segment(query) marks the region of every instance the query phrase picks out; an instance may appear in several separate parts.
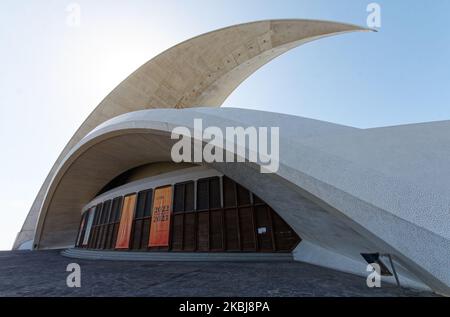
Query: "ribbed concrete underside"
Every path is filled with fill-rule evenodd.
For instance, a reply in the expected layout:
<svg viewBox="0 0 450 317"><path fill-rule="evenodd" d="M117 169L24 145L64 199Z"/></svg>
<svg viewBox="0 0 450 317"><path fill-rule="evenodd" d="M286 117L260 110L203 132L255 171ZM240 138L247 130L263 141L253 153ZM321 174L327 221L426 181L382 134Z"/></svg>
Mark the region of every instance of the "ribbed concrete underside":
<svg viewBox="0 0 450 317"><path fill-rule="evenodd" d="M291 253L202 253L194 252L190 253L186 252L148 252L126 251L102 251L79 249L72 249L63 250L61 253L63 256L80 259L126 261L162 261L185 262L201 262L205 261L226 262L255 262L280 261L284 262L289 261L293 261L293 257Z"/></svg>

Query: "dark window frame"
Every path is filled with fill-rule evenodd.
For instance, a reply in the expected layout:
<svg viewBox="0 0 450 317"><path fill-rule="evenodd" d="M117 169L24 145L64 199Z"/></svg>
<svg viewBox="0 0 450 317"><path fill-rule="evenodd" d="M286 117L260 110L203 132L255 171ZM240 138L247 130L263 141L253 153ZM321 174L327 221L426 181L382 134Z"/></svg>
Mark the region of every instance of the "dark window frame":
<svg viewBox="0 0 450 317"><path fill-rule="evenodd" d="M195 211L196 207L195 204L196 199L195 194L196 196L196 182L191 180L189 181L188 181L177 183L173 185L173 201L172 205L173 213L176 214L186 212L191 212ZM192 204L192 208L187 208L189 195L187 195L187 190L188 186L186 185L191 185L192 187L192 198L191 196L192 201L191 206ZM181 202L182 206L178 206L178 196L177 198L178 193L182 193L182 197ZM180 187L182 189L179 191Z"/></svg>
<svg viewBox="0 0 450 317"><path fill-rule="evenodd" d="M152 214L153 200L154 188L143 190L137 193L135 211L133 219L131 234L130 249L133 250L143 250L148 249L148 242L150 234L150 230ZM142 215L141 215L139 202L141 197L143 197ZM148 237L143 236L145 232L144 227L147 223L148 227ZM138 241L135 241L135 230L140 230ZM146 213L147 209L150 212ZM135 246L139 246L136 248Z"/></svg>
<svg viewBox="0 0 450 317"><path fill-rule="evenodd" d="M162 187L172 186L172 204L171 229L169 247L148 247L148 240L150 236L154 191L159 187L151 188L106 200L82 213L75 247L82 247L96 249L110 249L114 251L125 197L131 195L137 195L130 236L130 250L150 251L219 252L291 252L300 243L301 239L289 225L268 205L264 201L247 189L227 176L214 176L195 180L190 180ZM89 219L89 212L95 207L95 212L88 245L82 246ZM258 233L258 227L267 227L267 232ZM204 186L202 191L197 190L199 185ZM183 197L177 201L177 197L181 192ZM177 229L173 230L176 221ZM174 243L176 237L176 248Z"/></svg>

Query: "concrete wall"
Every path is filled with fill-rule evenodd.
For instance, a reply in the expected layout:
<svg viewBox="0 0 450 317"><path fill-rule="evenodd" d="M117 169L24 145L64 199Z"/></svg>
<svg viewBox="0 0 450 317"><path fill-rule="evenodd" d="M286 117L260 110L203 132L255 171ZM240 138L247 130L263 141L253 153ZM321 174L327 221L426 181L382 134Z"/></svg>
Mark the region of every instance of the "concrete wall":
<svg viewBox="0 0 450 317"><path fill-rule="evenodd" d="M127 177L127 182L132 182L137 181L142 179L175 171L191 168L195 166L194 164L186 163L162 162L153 163L144 165L133 169L128 178Z"/></svg>

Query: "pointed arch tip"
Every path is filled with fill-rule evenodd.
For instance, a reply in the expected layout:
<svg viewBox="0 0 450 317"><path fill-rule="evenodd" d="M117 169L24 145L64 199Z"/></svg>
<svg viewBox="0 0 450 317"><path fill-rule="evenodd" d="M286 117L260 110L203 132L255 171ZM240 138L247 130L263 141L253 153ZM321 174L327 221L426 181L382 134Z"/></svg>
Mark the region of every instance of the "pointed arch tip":
<svg viewBox="0 0 450 317"><path fill-rule="evenodd" d="M377 33L379 32L378 29L372 28L361 28L360 31L365 32L372 32Z"/></svg>

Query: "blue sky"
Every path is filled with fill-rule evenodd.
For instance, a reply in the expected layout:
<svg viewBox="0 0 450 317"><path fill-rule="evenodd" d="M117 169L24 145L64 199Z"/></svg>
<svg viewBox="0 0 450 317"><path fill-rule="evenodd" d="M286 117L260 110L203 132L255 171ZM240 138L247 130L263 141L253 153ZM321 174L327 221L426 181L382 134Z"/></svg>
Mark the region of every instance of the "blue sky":
<svg viewBox="0 0 450 317"><path fill-rule="evenodd" d="M129 74L149 59L172 45L201 33L234 24L262 19L291 18L323 19L365 25L367 16L366 6L373 1L355 0L266 1L258 0L174 1L118 1L106 0L72 1L2 0L0 4L0 145L3 151L0 157L0 170L2 177L0 184L0 250L10 248L39 188L57 156L76 129L107 93ZM399 0L380 1L382 24L379 33L358 33L329 38L307 44L288 53L262 68L239 87L226 101L225 106L275 111L324 120L363 128L450 119L450 29L448 25L450 1ZM73 2L81 6L81 25L75 28L66 25L66 6Z"/></svg>

